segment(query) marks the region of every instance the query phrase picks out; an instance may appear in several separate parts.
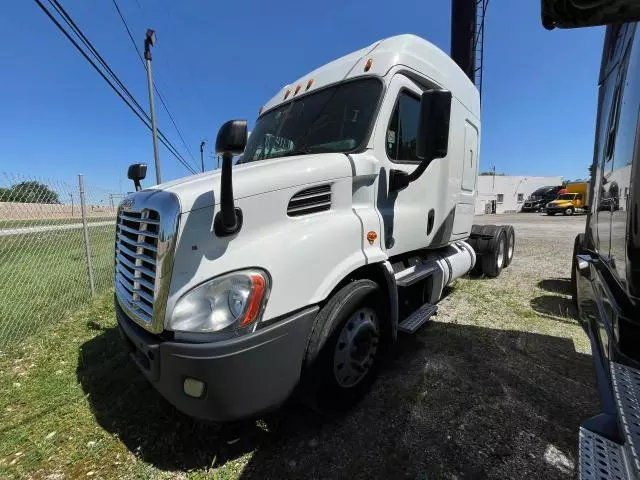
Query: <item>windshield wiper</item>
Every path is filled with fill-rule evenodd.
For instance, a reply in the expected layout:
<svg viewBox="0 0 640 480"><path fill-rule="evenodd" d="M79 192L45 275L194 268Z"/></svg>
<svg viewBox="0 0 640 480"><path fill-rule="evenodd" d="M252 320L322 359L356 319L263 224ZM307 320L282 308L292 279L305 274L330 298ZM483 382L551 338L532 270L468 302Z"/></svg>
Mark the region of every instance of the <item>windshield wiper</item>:
<svg viewBox="0 0 640 480"><path fill-rule="evenodd" d="M297 148L283 153L278 157L284 157L300 155L305 155L315 153L322 153L333 152L333 150L320 146L311 146L309 147L303 147Z"/></svg>

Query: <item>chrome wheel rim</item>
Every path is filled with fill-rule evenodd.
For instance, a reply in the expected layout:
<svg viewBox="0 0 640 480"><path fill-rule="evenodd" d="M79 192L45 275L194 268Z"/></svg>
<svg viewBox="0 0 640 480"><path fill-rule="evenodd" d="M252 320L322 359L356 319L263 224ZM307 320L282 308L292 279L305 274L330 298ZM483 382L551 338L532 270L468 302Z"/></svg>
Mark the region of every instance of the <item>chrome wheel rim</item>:
<svg viewBox="0 0 640 480"><path fill-rule="evenodd" d="M513 256L514 246L514 235L513 233L509 235L508 240L509 240L508 257L509 261Z"/></svg>
<svg viewBox="0 0 640 480"><path fill-rule="evenodd" d="M346 388L350 388L358 384L366 375L372 367L378 349L379 337L379 324L376 312L370 308L362 308L354 312L342 328L334 351L333 366L334 377L339 386Z"/></svg>
<svg viewBox="0 0 640 480"><path fill-rule="evenodd" d="M503 266L504 257L505 245L505 241L500 240L499 245L497 260L497 267L500 268Z"/></svg>

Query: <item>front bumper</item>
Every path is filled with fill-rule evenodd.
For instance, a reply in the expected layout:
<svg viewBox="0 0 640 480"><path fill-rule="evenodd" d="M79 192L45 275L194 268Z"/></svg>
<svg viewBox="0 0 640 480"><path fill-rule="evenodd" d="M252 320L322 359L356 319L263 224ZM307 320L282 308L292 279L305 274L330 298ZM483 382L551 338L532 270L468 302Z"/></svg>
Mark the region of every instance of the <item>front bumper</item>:
<svg viewBox="0 0 640 480"><path fill-rule="evenodd" d="M116 313L120 331L134 361L142 372L158 391L172 404L187 415L204 420L223 422L246 418L276 408L288 398L298 383L308 338L319 307L311 307L282 319L251 334L233 339L209 343L188 343L162 339L143 330L128 318L115 300ZM205 383L204 393L198 398L187 395L184 390L184 382L188 377Z"/></svg>
<svg viewBox="0 0 640 480"><path fill-rule="evenodd" d="M561 206L545 207L545 212L550 213L560 213L564 212L565 209L570 207L573 208L573 207L569 205L564 205L566 206Z"/></svg>
<svg viewBox="0 0 640 480"><path fill-rule="evenodd" d="M523 205L521 209L522 212L534 212L543 207L539 205Z"/></svg>

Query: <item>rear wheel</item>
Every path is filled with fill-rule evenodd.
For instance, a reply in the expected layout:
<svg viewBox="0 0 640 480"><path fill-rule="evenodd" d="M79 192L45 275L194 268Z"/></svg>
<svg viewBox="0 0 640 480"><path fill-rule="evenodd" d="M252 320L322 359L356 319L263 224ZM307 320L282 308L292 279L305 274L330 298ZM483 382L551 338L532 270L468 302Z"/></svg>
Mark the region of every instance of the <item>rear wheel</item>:
<svg viewBox="0 0 640 480"><path fill-rule="evenodd" d="M551 212L547 211L547 215L552 216L556 215L555 214L555 212Z"/></svg>
<svg viewBox="0 0 640 480"><path fill-rule="evenodd" d="M507 254L507 236L504 228L499 226L485 226L485 233L494 235L481 250L482 254L481 260L482 272L489 277L495 277L499 276L504 266L504 261ZM486 227L492 227L490 230Z"/></svg>
<svg viewBox="0 0 640 480"><path fill-rule="evenodd" d="M575 210L571 207L569 207L564 210L563 214L569 216L573 215L574 211Z"/></svg>
<svg viewBox="0 0 640 480"><path fill-rule="evenodd" d="M506 254L504 260L503 268L507 268L511 263L513 258L515 245L515 232L512 226L510 225L504 227L506 234L507 247Z"/></svg>
<svg viewBox="0 0 640 480"><path fill-rule="evenodd" d="M335 293L319 313L310 339L305 361L305 372L303 378L303 387L315 406L324 412L333 413L346 410L359 401L369 390L376 378L379 366L383 340L387 332L382 323L384 309L380 300L381 290L377 283L366 279L351 282Z"/></svg>

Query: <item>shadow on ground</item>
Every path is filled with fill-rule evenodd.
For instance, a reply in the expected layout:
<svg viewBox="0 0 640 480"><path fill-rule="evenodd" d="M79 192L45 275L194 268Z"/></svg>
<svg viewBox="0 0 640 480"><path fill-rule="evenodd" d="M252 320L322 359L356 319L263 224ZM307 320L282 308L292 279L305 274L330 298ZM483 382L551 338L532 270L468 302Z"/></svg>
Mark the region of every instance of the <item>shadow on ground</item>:
<svg viewBox="0 0 640 480"><path fill-rule="evenodd" d="M554 295L544 295L533 298L530 302L532 309L538 314L551 317L561 322L576 323L570 319L577 320L577 310L573 302L570 297L572 293L571 280L567 278L556 278L552 279L544 279L537 283L539 287L553 294Z"/></svg>
<svg viewBox="0 0 640 480"><path fill-rule="evenodd" d="M544 279L538 282L538 286L542 289L554 293L564 295L571 295L572 291L571 280L568 278L554 278L552 279Z"/></svg>
<svg viewBox="0 0 640 480"><path fill-rule="evenodd" d="M221 465L250 451L254 452L241 474L243 478L420 478L575 478L577 434L580 421L598 412L590 357L575 352L572 340L542 335L433 322L414 337L401 339L397 357L390 362L370 393L356 409L341 419L323 420L297 404L283 409L258 427L255 422L234 426L241 440L228 445L225 431L187 418L162 400L130 362L114 328L106 330L82 346L77 374L101 426L118 437L136 456L162 470L181 471Z"/></svg>
<svg viewBox="0 0 640 480"><path fill-rule="evenodd" d="M563 321L574 324L575 322L570 319L577 319L577 311L571 299L565 297L550 295L544 295L532 299L530 303L533 310L542 315L549 316L559 321Z"/></svg>

